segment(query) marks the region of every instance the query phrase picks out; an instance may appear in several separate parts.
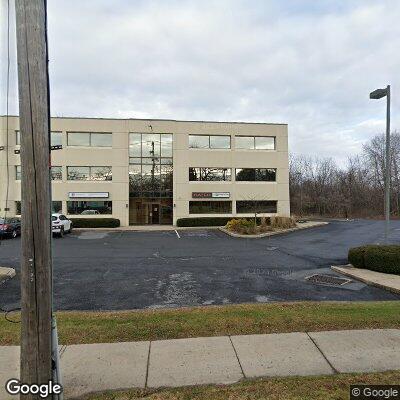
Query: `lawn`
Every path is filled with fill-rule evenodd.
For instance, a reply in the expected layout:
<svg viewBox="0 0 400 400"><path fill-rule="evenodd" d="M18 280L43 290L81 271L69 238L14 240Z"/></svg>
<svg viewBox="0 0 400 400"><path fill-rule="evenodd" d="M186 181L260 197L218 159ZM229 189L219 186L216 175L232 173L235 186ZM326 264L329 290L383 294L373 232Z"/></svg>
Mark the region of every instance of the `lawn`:
<svg viewBox="0 0 400 400"><path fill-rule="evenodd" d="M131 400L136 399L159 400L251 400L259 399L278 400L344 400L349 398L349 384L394 384L400 381L400 371L362 374L340 374L331 376L276 378L252 380L245 380L234 385L203 386L155 390L139 389L110 393L95 394L84 397L84 400Z"/></svg>
<svg viewBox="0 0 400 400"><path fill-rule="evenodd" d="M308 302L286 303L251 304L158 310L148 310L117 312L57 312L60 344L74 344L150 340L210 336L305 331L314 331L348 329L383 328L400 328L400 302L396 301L386 302ZM13 324L0 317L0 345L19 345L20 324ZM17 321L19 317L18 313L7 317Z"/></svg>

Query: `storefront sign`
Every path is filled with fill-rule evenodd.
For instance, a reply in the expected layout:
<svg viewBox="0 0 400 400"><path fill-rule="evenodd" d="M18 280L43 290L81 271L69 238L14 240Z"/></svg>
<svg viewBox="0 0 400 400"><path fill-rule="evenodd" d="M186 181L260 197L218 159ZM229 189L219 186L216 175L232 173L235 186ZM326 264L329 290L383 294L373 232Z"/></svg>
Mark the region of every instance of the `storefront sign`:
<svg viewBox="0 0 400 400"><path fill-rule="evenodd" d="M192 198L230 198L230 192L192 192Z"/></svg>
<svg viewBox="0 0 400 400"><path fill-rule="evenodd" d="M109 192L69 192L69 198L109 198Z"/></svg>

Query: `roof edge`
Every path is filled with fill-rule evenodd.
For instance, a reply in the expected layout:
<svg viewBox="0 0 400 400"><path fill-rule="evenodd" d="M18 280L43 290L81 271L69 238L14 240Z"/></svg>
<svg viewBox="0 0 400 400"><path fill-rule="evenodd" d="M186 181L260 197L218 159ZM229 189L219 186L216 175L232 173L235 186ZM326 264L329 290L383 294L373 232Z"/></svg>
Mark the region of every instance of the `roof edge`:
<svg viewBox="0 0 400 400"><path fill-rule="evenodd" d="M114 121L112 120L121 121L157 121L161 122L194 123L204 123L227 124L242 124L265 125L281 125L286 126L289 124L285 123L263 122L255 122L235 121L197 120L178 120L174 119L140 118L115 118L109 117L111 118L103 117L78 117L69 116L65 117L51 117L51 119L74 119L79 120L77 119L94 120L105 120ZM7 117L19 118L19 115L8 115ZM0 118L5 118L7 115L0 115Z"/></svg>

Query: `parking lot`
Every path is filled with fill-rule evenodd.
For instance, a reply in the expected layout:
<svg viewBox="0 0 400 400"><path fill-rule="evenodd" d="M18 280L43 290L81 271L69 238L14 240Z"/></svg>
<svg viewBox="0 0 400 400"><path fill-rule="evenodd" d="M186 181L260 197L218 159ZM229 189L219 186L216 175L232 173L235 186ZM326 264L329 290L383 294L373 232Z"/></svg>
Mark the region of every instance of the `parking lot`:
<svg viewBox="0 0 400 400"><path fill-rule="evenodd" d="M316 284L306 281L305 277L318 273L332 273L329 266L346 263L348 248L360 244L382 242L383 221L334 221L322 227L261 239L239 239L230 237L219 231L205 229L158 232L97 232L91 231L77 232L53 241L55 303L58 310L118 310L140 308L157 308L250 302L295 301L300 300L381 300L400 299L397 295L355 281L342 286ZM0 246L0 266L17 268L17 277L0 285L0 307L11 308L19 306L20 295L19 269L20 239L3 240ZM397 244L400 240L400 220L391 224L391 241Z"/></svg>

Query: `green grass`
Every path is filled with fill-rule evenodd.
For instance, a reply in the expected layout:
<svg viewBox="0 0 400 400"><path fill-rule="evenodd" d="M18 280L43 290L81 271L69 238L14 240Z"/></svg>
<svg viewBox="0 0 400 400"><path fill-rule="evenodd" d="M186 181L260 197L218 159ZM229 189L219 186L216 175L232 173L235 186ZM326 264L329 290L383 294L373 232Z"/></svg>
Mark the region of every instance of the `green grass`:
<svg viewBox="0 0 400 400"><path fill-rule="evenodd" d="M280 400L344 400L349 398L349 385L354 384L394 384L400 382L400 371L393 372L358 374L340 374L331 376L276 378L252 380L245 380L233 385L203 386L157 390L141 389L90 395L83 398L85 400L131 400L136 399L159 400L251 400L257 399Z"/></svg>
<svg viewBox="0 0 400 400"><path fill-rule="evenodd" d="M396 301L386 302L314 302L250 304L159 310L149 310L118 312L57 312L60 344L74 344L149 340L209 336L307 331L378 328L400 328L400 302ZM0 318L0 345L19 345L20 325L7 322L4 318ZM20 315L15 314L8 317L18 320Z"/></svg>

